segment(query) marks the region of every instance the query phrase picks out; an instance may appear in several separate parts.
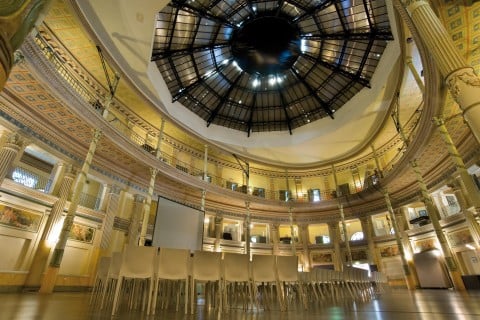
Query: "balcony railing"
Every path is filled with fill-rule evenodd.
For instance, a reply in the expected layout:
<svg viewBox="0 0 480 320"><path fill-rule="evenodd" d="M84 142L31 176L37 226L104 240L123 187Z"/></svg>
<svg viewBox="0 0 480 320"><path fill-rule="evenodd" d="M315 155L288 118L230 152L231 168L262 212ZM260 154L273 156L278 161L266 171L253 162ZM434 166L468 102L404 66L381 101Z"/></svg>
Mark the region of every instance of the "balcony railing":
<svg viewBox="0 0 480 320"><path fill-rule="evenodd" d="M79 205L90 209L97 210L99 209L100 199L99 197L84 193L81 193L79 203Z"/></svg>
<svg viewBox="0 0 480 320"><path fill-rule="evenodd" d="M20 166L16 166L12 172L11 177L12 180L25 186L26 187L40 191L46 193L48 193L51 184L51 180L38 174L37 174L30 170Z"/></svg>
<svg viewBox="0 0 480 320"><path fill-rule="evenodd" d="M71 87L77 91L81 97L100 113L103 109L101 102L107 92L100 92L98 86L93 86L90 82L85 80L85 75L80 76L77 70L73 68L51 47L39 31L35 38L35 42L52 65ZM144 125L135 126L135 130L125 124L111 112L107 121L123 135L129 138L134 144L138 145L140 150L155 155L159 129L155 132L148 131L144 128L155 128L147 120ZM284 199L278 190L271 190L264 188L256 188L264 190L260 192L254 192L254 188L244 188L240 187L236 190L257 197L271 200L305 202L313 201L304 193L290 190L289 196ZM203 169L194 167L189 163L185 163L162 151L160 159L176 169L194 176L203 176ZM377 154L381 155L392 148L401 149L404 143L395 137L377 149ZM267 175L284 179L292 179L296 174L292 172L292 177L283 177L275 170L270 171L250 166L250 172L257 172L262 175ZM210 178L208 182L223 187L228 188L229 181L221 177L207 173ZM320 190L320 201L334 199L338 196L334 189ZM405 126L407 136L413 131L418 121L419 113L415 113ZM330 168L310 171L309 177L316 176L323 180L326 173L330 172ZM337 172L349 170L357 165L354 161L336 166ZM394 164L403 156L399 151L383 170L390 170ZM360 192L365 189L363 185L359 187L357 183L349 185L349 189L352 194ZM94 199L84 200L87 207L91 208L95 207ZM174 137L171 137L163 133L168 140L177 141ZM237 168L237 164L233 161L230 167ZM198 149L198 154L203 154ZM119 101L114 103L121 104Z"/></svg>

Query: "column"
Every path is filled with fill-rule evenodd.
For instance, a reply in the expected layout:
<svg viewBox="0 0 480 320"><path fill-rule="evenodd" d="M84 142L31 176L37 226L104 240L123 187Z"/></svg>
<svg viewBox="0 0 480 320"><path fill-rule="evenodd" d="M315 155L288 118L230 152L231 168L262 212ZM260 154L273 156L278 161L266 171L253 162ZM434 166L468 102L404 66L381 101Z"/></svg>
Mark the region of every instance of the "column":
<svg viewBox="0 0 480 320"><path fill-rule="evenodd" d="M146 236L148 228L148 223L150 215L151 204L157 175L159 170L155 168L150 168L150 178L148 190L146 200L144 205L143 214L141 225L140 235L138 244L141 246L145 245ZM157 144L156 149L155 156L157 159L161 159L161 143L163 138L165 122L164 118L162 118L160 130L158 136Z"/></svg>
<svg viewBox="0 0 480 320"><path fill-rule="evenodd" d="M427 0L403 0L402 2L408 11L422 41L438 67L439 71L443 76L451 94L463 112L464 119L469 126L477 140L480 142L480 79L475 73L472 67L468 65L465 59L457 49L439 18L435 14Z"/></svg>
<svg viewBox="0 0 480 320"><path fill-rule="evenodd" d="M378 154L377 156L376 150L373 144L371 146L373 156L375 161L376 167L378 174L377 179L382 178L383 178L383 171L381 167L378 158Z"/></svg>
<svg viewBox="0 0 480 320"><path fill-rule="evenodd" d="M54 246L58 240L60 230L62 223L62 216L73 182L75 178L75 174L70 165L69 168L63 177L59 190L58 198L54 203L49 214L44 228L28 274L25 283L25 287L39 287L41 282L41 277L45 269L52 246Z"/></svg>
<svg viewBox="0 0 480 320"><path fill-rule="evenodd" d="M245 202L246 208L246 214L244 222L245 245L245 253L249 255L249 257L251 253L250 246L250 225L251 221L250 210L250 202L248 201Z"/></svg>
<svg viewBox="0 0 480 320"><path fill-rule="evenodd" d="M339 208L342 226L343 231L344 235L344 241L346 249L347 255L348 265L351 266L353 265L351 250L350 245L350 241L348 238L347 228L344 215L343 205L339 200Z"/></svg>
<svg viewBox="0 0 480 320"><path fill-rule="evenodd" d="M405 252L404 246L401 237L400 232L396 218L393 209L388 192L384 188L383 192L385 201L395 235L395 239L399 250L406 283L408 289L413 291L416 287L414 276L411 271L406 257Z"/></svg>
<svg viewBox="0 0 480 320"><path fill-rule="evenodd" d="M22 148L24 144L24 141L20 135L15 132L7 134L7 138L5 144L1 147L0 152L0 185L5 178L11 171L18 153Z"/></svg>
<svg viewBox="0 0 480 320"><path fill-rule="evenodd" d="M375 244L373 238L373 230L371 218L370 216L366 216L368 217L364 217L360 218L360 220L362 228L364 234L364 238L367 242L368 246L368 262L372 271L372 269L374 270L378 269L379 264L378 261L375 251Z"/></svg>
<svg viewBox="0 0 480 320"><path fill-rule="evenodd" d="M415 265L413 261L413 254L414 252L410 241L407 232L409 229L409 225L406 217L408 216L408 207L401 207L394 211L395 217L395 221L399 230L399 234L403 245L403 250L411 276L411 280L415 288L417 288L420 286L419 283Z"/></svg>
<svg viewBox="0 0 480 320"><path fill-rule="evenodd" d="M93 138L80 172L77 178L73 189L72 190L73 193L68 211L63 224L59 239L54 250L50 263L40 288L39 293L51 293L55 285L56 278L58 273L65 249L66 243L73 224L80 198L91 164L99 140L102 134L100 130L96 129L94 131Z"/></svg>
<svg viewBox="0 0 480 320"><path fill-rule="evenodd" d="M17 0L3 2L0 9L0 34L0 91L2 90L13 66L14 53L20 46L23 42L25 38L32 29L35 23L39 18L43 12L47 10L51 0Z"/></svg>
<svg viewBox="0 0 480 320"><path fill-rule="evenodd" d="M444 119L435 117L434 121L447 147L450 156L456 168L457 174L459 175L458 180L460 188L461 187L464 198L467 203L468 209L463 211L468 226L477 244L480 238L480 228L473 214L480 211L480 195L475 184L466 167L464 162L455 145L445 125Z"/></svg>
<svg viewBox="0 0 480 320"><path fill-rule="evenodd" d="M119 204L120 194L121 188L115 185L113 185L106 188L108 191L105 200L105 212L106 212L103 224L103 230L101 242L100 247L107 255L111 255L111 241L115 216L116 216L119 208Z"/></svg>
<svg viewBox="0 0 480 320"><path fill-rule="evenodd" d="M131 217L130 219L130 223L128 231L127 240L126 240L128 245L144 245L140 243L140 230L143 226L142 221L142 214L144 214L144 204L145 198L143 195L135 194L134 199Z"/></svg>
<svg viewBox="0 0 480 320"><path fill-rule="evenodd" d="M215 236L214 249L216 252L220 252L220 242L222 238L222 233L223 217L221 214L217 213L214 219L215 227Z"/></svg>
<svg viewBox="0 0 480 320"><path fill-rule="evenodd" d="M61 186L62 180L66 170L67 170L68 166L65 162L60 161L55 164L53 169L50 175L49 182L48 193L53 195L57 195Z"/></svg>
<svg viewBox="0 0 480 320"><path fill-rule="evenodd" d="M308 272L311 268L310 261L309 240L309 235L308 224L300 224L299 226L298 224L299 230L299 237L302 245L303 253L303 270Z"/></svg>
<svg viewBox="0 0 480 320"><path fill-rule="evenodd" d="M480 227L472 211L470 210L473 208L468 208L468 204L467 203L465 194L460 187L461 183L461 179L460 177L457 179L452 179L453 181L447 185L451 187L451 188L456 198L461 210L465 217L466 224L478 248L480 244ZM473 210L478 210L474 206Z"/></svg>
<svg viewBox="0 0 480 320"><path fill-rule="evenodd" d="M411 166L416 176L419 187L422 195L423 201L426 207L436 235L442 250L450 277L452 280L455 289L458 290L464 291L465 287L458 267L453 257L446 238L439 221L439 213L432 200L428 193L427 187L424 181L417 164L415 160L411 161Z"/></svg>
<svg viewBox="0 0 480 320"><path fill-rule="evenodd" d="M290 224L291 240L292 255L296 256L296 244L294 231L293 218L292 207L289 207L289 220Z"/></svg>
<svg viewBox="0 0 480 320"><path fill-rule="evenodd" d="M332 245L333 243L334 250L333 255L334 253L334 269L337 271L342 271L343 269L343 260L340 243L341 241L338 222L329 222L328 225L329 232L329 236L331 240Z"/></svg>
<svg viewBox="0 0 480 320"><path fill-rule="evenodd" d="M150 215L151 204L153 195L156 178L159 169L154 168L150 168L150 180L146 199L144 204L143 211L143 215L141 219L141 229L138 243L140 246L144 246L147 232L148 228L148 224Z"/></svg>
<svg viewBox="0 0 480 320"><path fill-rule="evenodd" d="M270 236L272 244L272 251L273 255L278 255L280 251L279 248L279 224L275 224L277 223L273 224L270 224Z"/></svg>
<svg viewBox="0 0 480 320"><path fill-rule="evenodd" d="M434 121L437 126L437 128L445 143L449 153L450 157L454 164L456 168L459 179L460 185L462 188L467 201L469 205L480 209L480 195L475 184L466 167L464 162L455 145L445 125L444 119L436 117L434 117Z"/></svg>
<svg viewBox="0 0 480 320"><path fill-rule="evenodd" d="M204 145L204 155L203 172L203 180L205 181L209 181L207 180L208 178L208 145Z"/></svg>
<svg viewBox="0 0 480 320"><path fill-rule="evenodd" d="M406 56L405 61L405 62L407 66L411 72L422 94L425 92L425 87L423 81L421 77L417 71L413 63L412 57L410 56Z"/></svg>

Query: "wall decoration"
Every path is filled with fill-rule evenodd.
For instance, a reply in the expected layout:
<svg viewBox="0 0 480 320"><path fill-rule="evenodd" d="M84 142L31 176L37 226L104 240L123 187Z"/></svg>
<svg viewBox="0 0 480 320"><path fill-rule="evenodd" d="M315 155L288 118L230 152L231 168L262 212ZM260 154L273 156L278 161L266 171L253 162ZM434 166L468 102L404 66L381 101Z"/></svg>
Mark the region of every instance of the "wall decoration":
<svg viewBox="0 0 480 320"><path fill-rule="evenodd" d="M37 232L39 228L43 214L41 213L37 213L23 209L18 208L10 206L9 205L0 203L0 225L2 225L32 232Z"/></svg>
<svg viewBox="0 0 480 320"><path fill-rule="evenodd" d="M437 248L435 244L436 243L435 239L431 238L429 239L420 240L416 242L415 241L415 246L418 252L429 251L427 250L435 249Z"/></svg>
<svg viewBox="0 0 480 320"><path fill-rule="evenodd" d="M352 259L352 261L356 261L367 260L368 258L368 256L366 250L359 250L357 251L351 251ZM345 261L348 261L348 255L346 251L345 254Z"/></svg>
<svg viewBox="0 0 480 320"><path fill-rule="evenodd" d="M69 235L69 240L80 241L80 242L91 243L93 242L95 232L95 228L81 224L75 223L73 223L72 228Z"/></svg>
<svg viewBox="0 0 480 320"><path fill-rule="evenodd" d="M449 233L448 235L450 243L453 246L465 245L464 244L475 242L469 230L468 229L464 229L459 231Z"/></svg>
<svg viewBox="0 0 480 320"><path fill-rule="evenodd" d="M381 257L391 257L396 256L400 254L399 249L397 245L393 245L391 246L380 248L380 253Z"/></svg>
<svg viewBox="0 0 480 320"><path fill-rule="evenodd" d="M313 264L315 264L328 263L328 264L332 263L333 259L332 258L332 254L330 253L324 253L314 252L312 253L311 254L311 259Z"/></svg>

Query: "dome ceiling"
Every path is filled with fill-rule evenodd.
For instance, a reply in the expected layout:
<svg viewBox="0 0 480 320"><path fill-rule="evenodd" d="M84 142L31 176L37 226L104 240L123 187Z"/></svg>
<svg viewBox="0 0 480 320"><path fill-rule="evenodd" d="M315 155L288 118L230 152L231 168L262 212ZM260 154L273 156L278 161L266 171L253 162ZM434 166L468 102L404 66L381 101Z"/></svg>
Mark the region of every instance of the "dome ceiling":
<svg viewBox="0 0 480 320"><path fill-rule="evenodd" d="M217 1L191 0L187 1L172 1L159 12L155 26L151 59L155 62L174 101L179 102L203 120L207 127L213 124L245 132L248 137L253 132L276 131L288 131L291 135L293 130L322 118L334 118L334 114L348 101L365 87L370 87L370 81L388 42L392 38L385 0L343 1Z"/></svg>

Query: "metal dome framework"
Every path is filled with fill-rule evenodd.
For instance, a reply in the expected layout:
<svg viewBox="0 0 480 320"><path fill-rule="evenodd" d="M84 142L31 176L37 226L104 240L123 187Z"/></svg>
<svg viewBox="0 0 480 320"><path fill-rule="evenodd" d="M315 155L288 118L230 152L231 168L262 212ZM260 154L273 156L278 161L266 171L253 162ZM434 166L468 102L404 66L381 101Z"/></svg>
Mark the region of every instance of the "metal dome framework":
<svg viewBox="0 0 480 320"><path fill-rule="evenodd" d="M291 0L277 1L192 0L186 1L174 0L157 15L153 44L152 57L163 77L172 96L173 101L177 101L206 121L207 126L214 124L245 132L289 131L325 117L333 117L334 113L364 87L370 87L370 80L389 40L393 40L385 0L311 1L305 0L295 1ZM299 52L290 57L288 65L282 64L269 73L264 71L243 70L241 65L245 65L231 49L239 47L235 35L242 33L242 28L260 17L281 17L299 31ZM258 55L258 48L248 48L249 55Z"/></svg>

